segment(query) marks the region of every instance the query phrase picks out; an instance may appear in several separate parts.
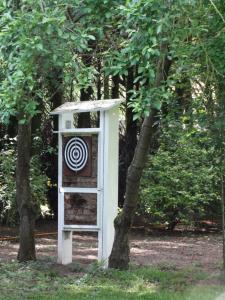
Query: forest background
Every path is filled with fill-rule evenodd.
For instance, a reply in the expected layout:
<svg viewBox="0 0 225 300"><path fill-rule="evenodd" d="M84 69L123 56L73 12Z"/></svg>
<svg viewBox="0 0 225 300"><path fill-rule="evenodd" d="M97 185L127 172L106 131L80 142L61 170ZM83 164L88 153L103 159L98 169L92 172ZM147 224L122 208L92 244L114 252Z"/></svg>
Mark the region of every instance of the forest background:
<svg viewBox="0 0 225 300"><path fill-rule="evenodd" d="M148 158L142 175L138 197L133 206L136 222L141 222L146 226L150 224L162 224L169 230L173 230L177 224L185 224L201 226L206 220L224 227L224 151L225 139L224 135L225 115L224 85L225 67L225 6L222 0L215 1L191 0L164 1L146 0L135 1L113 0L96 1L58 0L42 0L38 1L26 0L5 0L0 3L0 194L0 223L14 226L22 222L28 214L30 226L34 226L34 220L45 217L57 218L57 137L51 132L57 121L49 118L49 112L66 101L80 101L100 99L121 98L125 99L121 112L120 135L119 194L119 206L123 207L126 188L127 171L132 161L144 120L153 115L151 126L152 130L149 141ZM79 127L89 127L93 120L89 114L84 114L79 121Z"/></svg>

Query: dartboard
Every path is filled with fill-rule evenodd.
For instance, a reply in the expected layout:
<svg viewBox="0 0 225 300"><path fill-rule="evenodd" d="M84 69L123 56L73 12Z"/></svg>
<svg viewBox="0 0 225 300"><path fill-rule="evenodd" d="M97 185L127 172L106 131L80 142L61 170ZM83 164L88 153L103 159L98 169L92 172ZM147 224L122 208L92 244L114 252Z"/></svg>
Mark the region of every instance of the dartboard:
<svg viewBox="0 0 225 300"><path fill-rule="evenodd" d="M78 137L74 137L69 140L66 145L64 149L64 157L66 164L70 170L74 171L78 171L82 170L85 166L87 162L88 158L88 148L87 144L83 139Z"/></svg>

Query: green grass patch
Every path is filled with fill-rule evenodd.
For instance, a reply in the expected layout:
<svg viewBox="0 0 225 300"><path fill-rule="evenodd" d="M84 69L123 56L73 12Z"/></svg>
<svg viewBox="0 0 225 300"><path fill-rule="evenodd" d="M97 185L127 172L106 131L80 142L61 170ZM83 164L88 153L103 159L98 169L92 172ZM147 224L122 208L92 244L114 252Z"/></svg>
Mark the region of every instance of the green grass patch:
<svg viewBox="0 0 225 300"><path fill-rule="evenodd" d="M214 300L216 296L225 291L225 287L218 285L200 285L201 280L207 279L209 275L192 268L179 271L173 268L159 267L131 267L128 271L106 270L102 270L98 265L94 264L85 270L78 266L72 266L68 267L69 273L62 275L59 268L50 261L38 261L24 264L20 264L16 262L4 263L0 263L0 299L8 300L27 299L42 299L49 300L53 299L68 300L76 299L81 300L85 299L106 300L122 300L126 299L131 300L143 299L156 300L176 300L180 299L193 300Z"/></svg>

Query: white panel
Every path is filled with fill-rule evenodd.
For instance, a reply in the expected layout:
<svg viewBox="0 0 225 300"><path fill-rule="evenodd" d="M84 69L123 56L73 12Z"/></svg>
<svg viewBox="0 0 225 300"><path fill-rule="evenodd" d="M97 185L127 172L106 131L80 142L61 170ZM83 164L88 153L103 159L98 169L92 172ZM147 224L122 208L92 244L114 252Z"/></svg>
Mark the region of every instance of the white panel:
<svg viewBox="0 0 225 300"><path fill-rule="evenodd" d="M119 157L118 148L118 134L119 116L118 107L113 109L105 112L104 143L104 193L103 216L103 222L102 226L103 234L103 249L102 258L105 263L106 268L108 263L108 258L111 252L113 242L114 238L114 220L117 214L118 202L118 155Z"/></svg>
<svg viewBox="0 0 225 300"><path fill-rule="evenodd" d="M99 128L81 128L67 129L63 128L62 130L58 131L54 131L54 133L58 133L58 132L71 134L76 133L82 135L87 135L101 132Z"/></svg>
<svg viewBox="0 0 225 300"><path fill-rule="evenodd" d="M69 230L68 231L94 231L94 232L99 231L99 227L94 225L64 225L63 230L65 231Z"/></svg>
<svg viewBox="0 0 225 300"><path fill-rule="evenodd" d="M62 138L61 134L58 134L58 262L61 263L62 263L63 242L62 239L62 230L64 223L64 198L61 193L60 194L59 188L62 184ZM61 118L59 118L59 129L61 126Z"/></svg>
<svg viewBox="0 0 225 300"><path fill-rule="evenodd" d="M62 239L62 257L61 262L64 266L65 265L72 263L72 231L61 231Z"/></svg>
<svg viewBox="0 0 225 300"><path fill-rule="evenodd" d="M119 106L122 101L121 99L107 99L103 100L98 100L92 101L94 100L87 101L67 102L58 107L51 112L50 114L54 115L55 114L77 113L83 112L87 112L100 111L109 110L117 106Z"/></svg>
<svg viewBox="0 0 225 300"><path fill-rule="evenodd" d="M74 122L73 113L69 112L62 114L62 130L74 130L74 124L73 124ZM71 124L70 125L70 126L67 125Z"/></svg>
<svg viewBox="0 0 225 300"><path fill-rule="evenodd" d="M97 219L98 225L100 229L98 233L98 260L101 261L103 253L102 249L103 245L103 232L102 228L103 224L102 218L103 214L104 196L103 192L104 182L104 129L105 115L104 111L100 111L100 132L98 138L98 162L97 169L98 167L97 178L97 186L99 191L98 195L98 199L97 214L98 212Z"/></svg>
<svg viewBox="0 0 225 300"><path fill-rule="evenodd" d="M96 188L84 188L68 187L60 187L59 190L60 192L69 193L98 193L99 190Z"/></svg>

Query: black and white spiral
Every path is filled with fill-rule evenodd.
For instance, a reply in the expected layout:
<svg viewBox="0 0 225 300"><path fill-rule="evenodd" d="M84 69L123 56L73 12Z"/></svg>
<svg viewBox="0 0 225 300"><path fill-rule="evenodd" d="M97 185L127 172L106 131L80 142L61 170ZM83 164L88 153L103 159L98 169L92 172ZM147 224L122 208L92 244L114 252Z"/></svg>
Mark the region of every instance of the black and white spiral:
<svg viewBox="0 0 225 300"><path fill-rule="evenodd" d="M88 158L88 147L86 143L83 139L78 137L74 137L69 140L66 145L64 151L64 157L66 164L68 167L70 169L77 172L78 171L82 170L85 166L87 162Z"/></svg>

